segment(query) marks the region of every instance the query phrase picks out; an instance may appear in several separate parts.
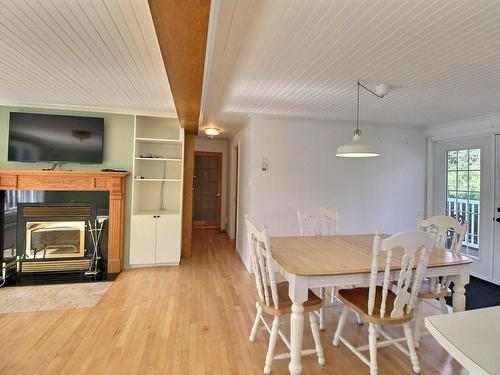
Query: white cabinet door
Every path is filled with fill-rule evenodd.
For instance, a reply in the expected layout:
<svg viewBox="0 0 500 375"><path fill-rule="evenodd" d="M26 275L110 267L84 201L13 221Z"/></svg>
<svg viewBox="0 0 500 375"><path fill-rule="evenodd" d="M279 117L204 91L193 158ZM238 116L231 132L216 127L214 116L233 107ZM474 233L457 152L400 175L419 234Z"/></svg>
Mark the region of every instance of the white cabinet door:
<svg viewBox="0 0 500 375"><path fill-rule="evenodd" d="M180 260L181 240L181 220L180 215L159 215L157 222L157 232L156 255L156 263L161 264L178 264Z"/></svg>
<svg viewBox="0 0 500 375"><path fill-rule="evenodd" d="M141 265L156 264L156 255L155 251L156 247L156 223L157 219L152 215L132 215L131 222L130 258L130 265Z"/></svg>

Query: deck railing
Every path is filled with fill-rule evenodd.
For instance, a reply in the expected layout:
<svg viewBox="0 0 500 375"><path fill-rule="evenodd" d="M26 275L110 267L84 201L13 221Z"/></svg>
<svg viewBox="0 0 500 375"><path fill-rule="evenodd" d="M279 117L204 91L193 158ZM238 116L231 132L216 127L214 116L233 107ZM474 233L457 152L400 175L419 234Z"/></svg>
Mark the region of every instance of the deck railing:
<svg viewBox="0 0 500 375"><path fill-rule="evenodd" d="M480 228L480 201L476 200L459 199L453 198L447 198L447 209L448 215L456 218L460 221L465 220L469 221L468 232L463 244L465 246L476 249L479 249L480 243L480 238L479 234Z"/></svg>

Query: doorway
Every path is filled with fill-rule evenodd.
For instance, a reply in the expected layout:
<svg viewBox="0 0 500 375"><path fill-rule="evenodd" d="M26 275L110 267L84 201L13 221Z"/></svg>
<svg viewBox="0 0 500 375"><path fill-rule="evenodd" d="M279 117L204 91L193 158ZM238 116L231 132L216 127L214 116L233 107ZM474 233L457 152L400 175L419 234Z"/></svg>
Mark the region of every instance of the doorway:
<svg viewBox="0 0 500 375"><path fill-rule="evenodd" d="M195 153L194 193L193 201L193 229L221 229L221 202L222 180L222 153L216 152L196 152Z"/></svg>
<svg viewBox="0 0 500 375"><path fill-rule="evenodd" d="M494 225L494 212L495 194L499 203L495 207L500 207L500 195L494 193L495 176L500 176L499 170L495 174L494 163L495 148L493 135L469 139L444 142L438 142L436 150L436 167L435 214L451 216L462 222L468 221L468 231L463 242L462 253L474 260L471 269L471 274L481 279L492 282L500 282L499 267L493 267L494 261L500 254L495 248L500 246L500 224ZM500 184L497 183L496 192L500 188ZM500 217L500 210L495 217Z"/></svg>

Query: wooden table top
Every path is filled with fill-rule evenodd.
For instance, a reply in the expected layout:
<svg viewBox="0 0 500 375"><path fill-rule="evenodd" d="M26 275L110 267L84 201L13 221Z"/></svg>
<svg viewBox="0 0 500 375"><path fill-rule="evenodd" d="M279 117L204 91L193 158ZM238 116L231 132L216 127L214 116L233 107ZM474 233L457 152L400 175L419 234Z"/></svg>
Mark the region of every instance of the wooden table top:
<svg viewBox="0 0 500 375"><path fill-rule="evenodd" d="M274 260L288 272L298 275L307 276L332 275L339 275L363 273L370 273L372 260L373 234L364 234L360 235L347 235L312 237L271 237L271 248ZM428 268L471 263L471 258L438 249L434 249L429 259ZM403 252L403 249L394 249L392 269L399 269ZM381 271L385 265L385 253L380 256L379 265ZM388 237L388 235L381 235L381 237Z"/></svg>

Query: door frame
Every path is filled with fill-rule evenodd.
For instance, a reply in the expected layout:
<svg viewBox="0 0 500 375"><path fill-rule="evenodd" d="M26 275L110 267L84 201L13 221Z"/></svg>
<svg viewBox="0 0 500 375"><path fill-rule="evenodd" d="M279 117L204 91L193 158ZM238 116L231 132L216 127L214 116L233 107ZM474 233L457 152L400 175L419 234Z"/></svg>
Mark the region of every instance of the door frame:
<svg viewBox="0 0 500 375"><path fill-rule="evenodd" d="M222 152L200 151L194 151L194 170L196 170L196 156L215 156L218 158L217 165L217 212L216 225L197 225L194 220L194 212L195 208L194 201L195 197L195 193L193 190L193 229L216 229L221 230L221 216L222 194L222 162L223 154Z"/></svg>
<svg viewBox="0 0 500 375"><path fill-rule="evenodd" d="M234 175L233 177L234 183L234 195L232 199L234 205L234 209L233 213L234 217L233 224L232 222L234 233L234 248L237 249L238 233L238 220L239 188L239 175L240 167L239 163L240 159L239 150L240 152L240 147L239 143L233 146Z"/></svg>
<svg viewBox="0 0 500 375"><path fill-rule="evenodd" d="M471 275L491 282L493 278L494 234L494 229L492 217L494 216L494 205L495 199L494 195L495 171L495 135L486 135L486 136L463 138L450 140L436 141L434 165L434 189L433 193L434 201L434 206L433 213L436 215L443 215L445 211L446 179L446 156L447 151L456 149L481 148L481 201L480 205L481 215L481 224L480 235L481 243L480 254L484 254L483 258L484 262L474 262L471 267Z"/></svg>
<svg viewBox="0 0 500 375"><path fill-rule="evenodd" d="M494 134L494 161L495 165L494 168L495 172L494 177L494 205L493 209L494 213L494 237L493 258L492 265L493 269L492 282L500 286L500 222L496 220L500 217L500 146L500 134Z"/></svg>

